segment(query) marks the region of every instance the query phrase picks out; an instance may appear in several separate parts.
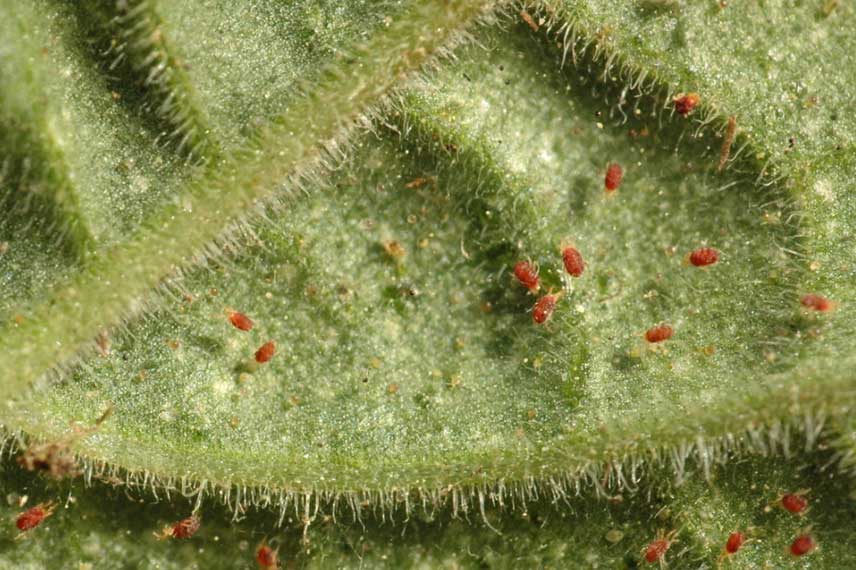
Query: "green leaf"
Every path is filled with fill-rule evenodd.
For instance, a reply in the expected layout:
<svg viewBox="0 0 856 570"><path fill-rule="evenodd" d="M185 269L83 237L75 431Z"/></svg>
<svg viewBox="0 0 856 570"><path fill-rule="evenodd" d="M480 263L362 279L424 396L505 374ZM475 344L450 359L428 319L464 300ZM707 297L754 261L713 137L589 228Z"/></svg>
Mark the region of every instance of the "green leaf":
<svg viewBox="0 0 856 570"><path fill-rule="evenodd" d="M211 491L240 514L250 504L279 511L261 518L250 545L285 516L293 553L309 513L345 504L357 516L373 509L415 517L414 505L441 509L438 520L419 520L413 541L382 528L365 551L358 527L339 526L305 548L301 565L352 564L387 564L550 564L630 565L661 525L681 532L669 557L688 567L717 564L727 530L750 519L766 533L735 565L796 564L783 550L808 519L765 513L763 504L794 485L811 488L821 548L810 560L821 568L847 560L848 480L826 477L818 465L832 459L809 454L829 416L838 454L852 455L851 419L852 198L846 190L856 170L853 112L848 92L851 8L828 3L721 6L672 2L547 2L509 10L517 22L487 30L413 81L403 81L492 6L476 2L243 5L209 2L66 3L58 1L2 7L6 58L0 59L0 122L3 128L3 312L7 325L0 335L0 369L7 427L73 447L96 479L196 493L196 505L171 502L155 518L199 507ZM564 294L547 326L532 323L533 298L510 275L522 258L539 263L543 288ZM580 487L627 495L626 512L582 499L583 524L535 497L563 497ZM65 548L64 559L78 557L77 521L57 516L66 529L33 550L34 557ZM563 274L560 249L569 242L582 250L588 268L579 280ZM807 451L787 464L760 459L722 469L713 465L757 453L790 453L797 445ZM241 549L241 530L211 506L222 545ZM719 264L699 269L685 263L688 252L704 244L722 252ZM698 91L702 104L686 119L674 114L673 95ZM644 330L663 321L675 328L674 338L654 347L643 341ZM817 314L799 307L806 292L829 296L837 310ZM470 510L505 534L463 528L451 519ZM608 162L624 166L624 182L614 195L602 188ZM127 560L159 555L152 543L120 543ZM227 312L240 309L256 322L248 333L229 325ZM612 547L599 538L619 524L633 540ZM269 339L278 345L272 361L258 364L252 354ZM529 506L527 521L492 505L509 501ZM230 554L207 547L198 561L213 566ZM113 416L89 434L69 425L91 425L108 408ZM722 150L727 118L737 135L728 155ZM714 478L679 485L694 470ZM664 507L655 522L646 494ZM133 529L157 527L147 514ZM98 335L99 354L85 346Z"/></svg>
<svg viewBox="0 0 856 570"><path fill-rule="evenodd" d="M4 363L0 365L17 382L2 385L7 396L28 382L36 379L58 361L67 360L92 333L140 304L154 285L169 274L187 256L198 252L227 227L228 223L270 192L274 186L294 174L297 167L315 161L319 152L316 142L333 140L367 105L385 93L396 79L422 62L455 33L457 24L462 26L482 13L483 5L453 2L441 7L431 4L417 4L340 66L331 66L310 92L297 100L258 137L258 141L196 177L175 199L154 214L126 240L101 252L79 276L53 293L50 301L37 304L24 316L25 323L3 337ZM88 302L97 303L98 311L88 309ZM427 24L431 32L415 34Z"/></svg>
<svg viewBox="0 0 856 570"><path fill-rule="evenodd" d="M266 215L231 244L240 253L213 262L175 284L175 298L114 338L111 357L95 357L34 406L60 426L97 417L107 406L115 406L115 419L84 447L88 456L163 477L187 476L226 485L239 482L282 490L433 488L507 478L561 476L607 458L602 445L588 451L600 437L617 449L634 444L638 433L656 433L661 446L687 409L722 405L744 389L747 377L785 368L765 355L770 344L787 353L799 326L795 291L801 275L792 259L793 226L765 223L763 204L788 204L780 193L752 190L754 176L713 174L711 165L689 168L667 141L679 139L682 125L628 143L627 130L655 129L651 120L641 117L622 127L598 128L596 116L610 108L579 96L585 86L570 77L543 78L558 64L525 29L481 38L479 47L459 53L459 63L444 67L429 87L404 99L398 134L389 142L355 142L360 149L325 185ZM529 257L541 263L544 287L562 288L561 241L575 241L589 263L589 272L567 285L555 317L546 328L532 324L532 297L509 277L515 261ZM686 254L704 243L722 250L722 262L706 270L687 265ZM666 346L646 347L643 331L660 322L670 322L678 332ZM625 181L615 197L602 191L605 162L625 164ZM245 312L258 323L250 335L234 329L224 314L231 308ZM252 363L253 351L272 338L282 352L267 365ZM554 127L527 139L517 135L541 112ZM444 95L463 92L470 76L478 77L486 89L475 100ZM400 242L407 254L397 261L382 250L386 241ZM705 140L680 148L691 156L704 155ZM381 470L372 458L385 457Z"/></svg>
<svg viewBox="0 0 856 570"><path fill-rule="evenodd" d="M254 555L263 540L278 551L283 567L314 568L389 568L414 567L497 568L543 566L559 567L632 568L642 565L645 548L660 534L676 530L676 539L664 556L670 567L710 567L723 562L721 555L729 535L738 530L746 535L745 545L727 560L732 568L801 568L809 561L813 567L845 567L853 563L853 505L846 498L851 486L846 479L827 479L817 467L829 458L815 453L802 460L752 460L715 469L712 483L693 479L676 490L664 492L642 487L637 494L614 495L609 499L566 497L557 502L546 498L528 503L524 509L487 508L482 515L452 518L448 510L416 510L407 518L401 513L385 520L370 515L357 523L341 513L337 518L291 511L278 529L275 515L255 511L231 523L228 511L212 505L201 510L201 529L191 540L158 541L152 534L190 514L192 502L181 497L154 503L107 485L64 484L59 488L25 476L15 467L7 464L1 479L6 488L16 489L0 506L3 519L11 520L40 501L58 500L55 513L21 540L11 524L0 529L0 562L26 568L51 567L63 562L108 569L134 567L171 568L255 568ZM808 487L809 511L799 517L775 505L782 494ZM787 554L790 543L802 532L808 532L818 547L803 560Z"/></svg>

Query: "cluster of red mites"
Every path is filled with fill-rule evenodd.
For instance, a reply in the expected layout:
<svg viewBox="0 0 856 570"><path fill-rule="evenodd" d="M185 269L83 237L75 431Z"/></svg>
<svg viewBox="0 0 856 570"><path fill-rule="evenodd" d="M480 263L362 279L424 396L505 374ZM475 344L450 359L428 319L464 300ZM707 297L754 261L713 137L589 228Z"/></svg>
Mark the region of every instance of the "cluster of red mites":
<svg viewBox="0 0 856 570"><path fill-rule="evenodd" d="M230 323L236 328L243 331L251 331L254 325L252 320L244 314L236 311L229 311L228 315ZM274 341L268 341L261 346L255 353L255 360L259 363L264 363L269 361L275 354L276 346Z"/></svg>
<svg viewBox="0 0 856 570"><path fill-rule="evenodd" d="M806 490L783 494L775 503L791 513L799 515L803 515L808 510L808 500L805 496ZM661 561L672 542L674 532L669 535L660 534L650 543L646 547L644 551L644 558L649 563ZM791 554L798 557L807 554L816 548L816 543L810 534L800 534L794 539L789 548ZM726 541L722 558L729 557L737 553L747 541L747 537L743 532L735 531L730 533Z"/></svg>
<svg viewBox="0 0 856 570"><path fill-rule="evenodd" d="M519 261L514 267L514 275L520 284L527 288L534 295L540 288L540 281L538 265L530 261ZM533 321L537 324L543 324L549 320L561 296L561 292L557 294L549 293L537 299L533 309ZM581 277L585 269L585 262L579 250L572 246L566 246L562 251L563 264L566 271L571 277Z"/></svg>

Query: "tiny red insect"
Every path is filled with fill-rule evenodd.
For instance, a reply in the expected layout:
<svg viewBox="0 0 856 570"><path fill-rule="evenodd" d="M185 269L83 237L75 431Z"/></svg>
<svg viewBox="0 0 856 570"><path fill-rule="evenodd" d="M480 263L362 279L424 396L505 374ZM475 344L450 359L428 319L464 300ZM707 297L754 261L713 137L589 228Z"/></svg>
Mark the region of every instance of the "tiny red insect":
<svg viewBox="0 0 856 570"><path fill-rule="evenodd" d="M195 515L191 516L166 527L159 533L155 533L156 538L163 540L168 538L187 539L193 536L199 529L201 525L201 520L199 516Z"/></svg>
<svg viewBox="0 0 856 570"><path fill-rule="evenodd" d="M700 267L711 265L717 263L719 259L719 252L715 249L708 247L703 247L692 251L689 256L689 261L693 266Z"/></svg>
<svg viewBox="0 0 856 570"><path fill-rule="evenodd" d="M738 532L732 532L729 536L725 547L725 551L729 554L735 554L741 548L745 541L745 537L742 533Z"/></svg>
<svg viewBox="0 0 856 570"><path fill-rule="evenodd" d="M278 559L277 552L271 548L266 544L261 544L258 548L256 555L256 560L261 567L267 570L276 568L278 564Z"/></svg>
<svg viewBox="0 0 856 570"><path fill-rule="evenodd" d="M662 531L658 531L656 538L644 548L644 557L647 563L652 563L661 561L672 544L677 531L674 530L665 535Z"/></svg>
<svg viewBox="0 0 856 570"><path fill-rule="evenodd" d="M268 341L259 348L255 353L255 358L256 362L260 363L264 363L270 360L274 356L276 347L275 343L272 341Z"/></svg>
<svg viewBox="0 0 856 570"><path fill-rule="evenodd" d="M668 549L670 545L668 541L664 539L658 539L648 545L645 552L645 558L647 562L652 563L661 559Z"/></svg>
<svg viewBox="0 0 856 570"><path fill-rule="evenodd" d="M519 261L514 268L514 273L519 282L533 293L537 292L540 286L539 271L537 265L527 261Z"/></svg>
<svg viewBox="0 0 856 570"><path fill-rule="evenodd" d="M674 330L671 326L663 324L655 326L647 330L645 334L645 339L651 343L657 343L665 341L671 338L674 334Z"/></svg>
<svg viewBox="0 0 856 570"><path fill-rule="evenodd" d="M186 539L191 537L199 530L201 523L200 519L195 515L191 515L191 516L176 523L172 529L172 537L180 539Z"/></svg>
<svg viewBox="0 0 856 570"><path fill-rule="evenodd" d="M243 331L248 331L252 329L254 325L252 320L245 315L239 312L235 311L231 311L229 314L229 319L232 325L236 328Z"/></svg>
<svg viewBox="0 0 856 570"><path fill-rule="evenodd" d="M559 295L549 294L543 296L536 301L533 311L533 321L537 324L542 324L549 320L556 306L559 296Z"/></svg>
<svg viewBox="0 0 856 570"><path fill-rule="evenodd" d="M826 312L832 310L834 307L834 303L821 295L813 294L806 294L801 299L802 306L809 309L821 312Z"/></svg>
<svg viewBox="0 0 856 570"><path fill-rule="evenodd" d="M19 514L16 520L16 526L20 531L25 532L33 529L40 525L45 519L53 514L54 506L52 502L41 503Z"/></svg>
<svg viewBox="0 0 856 570"><path fill-rule="evenodd" d="M699 102L701 97L696 93L689 93L687 94L680 94L675 98L673 100L676 112L685 117L692 112Z"/></svg>
<svg viewBox="0 0 856 570"><path fill-rule="evenodd" d="M618 189L622 182L624 173L622 168L619 164L613 163L609 163L605 176L605 189L608 193Z"/></svg>
<svg viewBox="0 0 856 570"><path fill-rule="evenodd" d="M801 494L798 493L794 494L786 494L782 496L781 501L782 506L787 510L792 513L798 514L804 512L808 506L808 500Z"/></svg>
<svg viewBox="0 0 856 570"><path fill-rule="evenodd" d="M790 552L795 556L801 556L806 554L815 548L816 544L813 538L808 535L801 535L795 538L790 547Z"/></svg>
<svg viewBox="0 0 856 570"><path fill-rule="evenodd" d="M563 250L562 255L564 266L568 274L574 277L580 277L583 273L585 269L585 263L581 254L576 248L569 246Z"/></svg>

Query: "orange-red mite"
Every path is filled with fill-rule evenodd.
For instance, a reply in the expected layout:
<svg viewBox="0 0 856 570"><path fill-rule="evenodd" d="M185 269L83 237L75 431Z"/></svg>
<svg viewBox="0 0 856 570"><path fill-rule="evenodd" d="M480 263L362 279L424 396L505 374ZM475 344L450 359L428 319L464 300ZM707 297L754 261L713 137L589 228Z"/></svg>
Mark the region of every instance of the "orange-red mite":
<svg viewBox="0 0 856 570"><path fill-rule="evenodd" d="M728 554L735 554L741 548L745 541L745 537L742 533L738 532L734 532L730 534L726 543L725 549Z"/></svg>
<svg viewBox="0 0 856 570"><path fill-rule="evenodd" d="M701 99L697 93L689 93L675 98L673 102L677 113L685 117L692 112Z"/></svg>
<svg viewBox="0 0 856 570"><path fill-rule="evenodd" d="M808 506L808 501L802 494L785 494L781 499L782 506L787 510L792 513L798 514L804 512Z"/></svg>
<svg viewBox="0 0 856 570"><path fill-rule="evenodd" d="M232 325L236 328L243 331L250 331L254 326L253 322L250 318L245 315L241 313L236 311L229 312L229 319Z"/></svg>
<svg viewBox="0 0 856 570"><path fill-rule="evenodd" d="M645 339L650 343L657 343L665 341L671 338L674 333L674 329L667 325L658 325L647 330L645 334Z"/></svg>
<svg viewBox="0 0 856 570"><path fill-rule="evenodd" d="M276 345L273 341L269 341L262 345L255 353L255 358L256 362L260 363L264 363L270 360L274 356L275 352Z"/></svg>
<svg viewBox="0 0 856 570"><path fill-rule="evenodd" d="M549 294L543 296L536 301L533 311L533 321L537 324L543 324L550 318L554 310L558 300L558 295Z"/></svg>
<svg viewBox="0 0 856 570"><path fill-rule="evenodd" d="M834 308L834 304L829 300L821 295L813 294L806 294L801 299L801 303L803 307L817 311L824 312L830 311Z"/></svg>
<svg viewBox="0 0 856 570"><path fill-rule="evenodd" d="M574 277L580 277L583 273L585 269L585 264L581 253L576 248L568 246L563 250L562 255L564 266L568 274Z"/></svg>
<svg viewBox="0 0 856 570"><path fill-rule="evenodd" d="M200 519L197 516L193 515L176 523L172 526L171 535L173 538L182 539L187 539L191 537L199 530L201 523Z"/></svg>
<svg viewBox="0 0 856 570"><path fill-rule="evenodd" d="M815 548L816 544L813 538L808 535L801 535L795 538L790 547L791 554L798 557L806 554Z"/></svg>
<svg viewBox="0 0 856 570"><path fill-rule="evenodd" d="M40 525L44 519L52 515L54 508L52 503L41 503L18 515L16 522L16 526L20 531L25 532L33 529Z"/></svg>
<svg viewBox="0 0 856 570"><path fill-rule="evenodd" d="M526 287L533 293L538 291L540 284L538 269L535 265L527 261L519 261L514 268L514 275L522 285Z"/></svg>
<svg viewBox="0 0 856 570"><path fill-rule="evenodd" d="M259 546L256 555L256 560L261 567L265 569L275 569L278 564L278 559L277 552L265 544Z"/></svg>
<svg viewBox="0 0 856 570"><path fill-rule="evenodd" d="M623 170L621 166L615 163L612 163L608 165L604 181L605 183L605 190L609 192L617 190L621 184L623 179Z"/></svg>
<svg viewBox="0 0 856 570"><path fill-rule="evenodd" d="M669 540L665 538L661 538L655 540L649 544L646 548L644 556L646 561L649 563L653 563L661 560L669 548L671 544Z"/></svg>
<svg viewBox="0 0 856 570"><path fill-rule="evenodd" d="M717 263L719 259L719 252L715 249L707 247L702 247L691 252L689 256L689 260L692 265L696 267L701 267L711 265Z"/></svg>

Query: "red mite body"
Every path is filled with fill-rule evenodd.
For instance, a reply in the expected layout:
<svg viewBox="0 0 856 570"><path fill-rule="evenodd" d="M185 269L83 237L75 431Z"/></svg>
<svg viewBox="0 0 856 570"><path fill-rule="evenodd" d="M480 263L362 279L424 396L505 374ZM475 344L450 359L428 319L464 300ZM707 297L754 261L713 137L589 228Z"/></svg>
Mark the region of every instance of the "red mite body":
<svg viewBox="0 0 856 570"><path fill-rule="evenodd" d="M197 516L193 515L176 523L172 526L171 537L179 539L187 539L191 537L199 530L201 523L200 519Z"/></svg>
<svg viewBox="0 0 856 570"><path fill-rule="evenodd" d="M16 520L16 527L23 532L29 531L35 528L41 524L45 518L50 517L54 509L52 503L41 503L20 514Z"/></svg>
<svg viewBox="0 0 856 570"><path fill-rule="evenodd" d="M623 179L623 168L618 164L612 163L608 165L604 181L605 185L605 191L610 192L617 190L621 184Z"/></svg>
<svg viewBox="0 0 856 570"><path fill-rule="evenodd" d="M795 514L799 514L805 511L808 506L808 500L803 495L797 494L787 494L781 497L781 505L788 511Z"/></svg>
<svg viewBox="0 0 856 570"><path fill-rule="evenodd" d="M540 286L539 272L537 266L527 261L520 261L515 265L514 270L515 276L521 284L529 289L533 293L537 292Z"/></svg>
<svg viewBox="0 0 856 570"><path fill-rule="evenodd" d="M236 328L243 331L249 331L254 327L253 322L250 318L245 315L241 313L236 311L229 312L229 319L232 325Z"/></svg>
<svg viewBox="0 0 856 570"><path fill-rule="evenodd" d="M685 117L691 113L700 101L700 96L696 93L688 93L675 98L673 101L676 112L682 116Z"/></svg>
<svg viewBox="0 0 856 570"><path fill-rule="evenodd" d="M661 560L669 548L671 544L668 539L662 538L652 541L646 548L644 556L647 563L653 563Z"/></svg>
<svg viewBox="0 0 856 570"><path fill-rule="evenodd" d="M826 312L831 310L834 308L834 304L829 300L821 295L813 294L806 294L801 299L801 303L803 307L820 312Z"/></svg>
<svg viewBox="0 0 856 570"><path fill-rule="evenodd" d="M696 267L703 267L717 263L719 259L719 252L715 249L707 247L703 247L692 251L689 256L689 260L692 265Z"/></svg>
<svg viewBox="0 0 856 570"><path fill-rule="evenodd" d="M533 321L537 324L542 324L549 320L554 310L558 300L558 295L547 294L537 300L533 310Z"/></svg>
<svg viewBox="0 0 856 570"><path fill-rule="evenodd" d="M261 567L267 570L275 569L278 564L277 552L265 544L262 544L258 549L256 555L256 560Z"/></svg>
<svg viewBox="0 0 856 570"><path fill-rule="evenodd" d="M725 550L729 555L734 554L741 548L745 541L745 537L742 533L738 532L734 532L730 534L726 543Z"/></svg>
<svg viewBox="0 0 856 570"><path fill-rule="evenodd" d="M808 535L800 535L791 543L790 550L791 554L798 557L807 554L815 548L816 544L813 538Z"/></svg>
<svg viewBox="0 0 856 570"><path fill-rule="evenodd" d="M256 560L262 568L276 568L277 562L276 550L275 550L266 544L262 544L256 552Z"/></svg>
<svg viewBox="0 0 856 570"><path fill-rule="evenodd" d="M647 330L645 334L645 339L650 343L657 343L665 341L671 338L674 333L674 329L667 325L658 325Z"/></svg>
<svg viewBox="0 0 856 570"><path fill-rule="evenodd" d="M581 253L576 248L568 246L563 250L562 255L564 266L568 274L574 277L580 277L583 273L585 269L585 264Z"/></svg>
<svg viewBox="0 0 856 570"><path fill-rule="evenodd" d="M255 358L256 362L260 363L264 363L270 360L274 356L276 347L275 343L273 341L269 341L262 345L255 353Z"/></svg>

